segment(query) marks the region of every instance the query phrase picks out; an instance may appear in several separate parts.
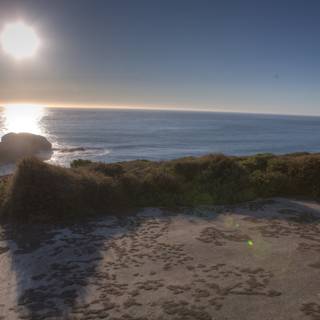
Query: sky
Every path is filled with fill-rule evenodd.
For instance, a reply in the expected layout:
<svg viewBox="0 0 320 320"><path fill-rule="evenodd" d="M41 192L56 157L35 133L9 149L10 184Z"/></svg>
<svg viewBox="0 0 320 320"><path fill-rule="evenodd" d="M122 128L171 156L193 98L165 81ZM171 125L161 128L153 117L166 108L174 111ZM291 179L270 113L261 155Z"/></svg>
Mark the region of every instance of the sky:
<svg viewBox="0 0 320 320"><path fill-rule="evenodd" d="M17 62L11 57L0 51L0 103L35 103L59 106L119 106L155 108L173 108L245 112L320 115L320 18L320 1L312 0L119 0L0 0L0 32L7 23L20 20L33 26L41 39L42 46L37 55L31 59Z"/></svg>

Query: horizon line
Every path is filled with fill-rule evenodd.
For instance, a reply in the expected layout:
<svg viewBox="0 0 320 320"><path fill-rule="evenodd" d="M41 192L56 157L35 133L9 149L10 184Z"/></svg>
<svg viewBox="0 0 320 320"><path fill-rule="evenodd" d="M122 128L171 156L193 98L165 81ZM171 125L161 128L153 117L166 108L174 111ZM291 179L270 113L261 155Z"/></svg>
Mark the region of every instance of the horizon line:
<svg viewBox="0 0 320 320"><path fill-rule="evenodd" d="M319 117L320 117L320 114L289 113L285 113L263 112L257 112L245 110L233 110L227 109L227 110L210 107L190 108L181 107L173 106L165 106L161 107L157 106L137 106L115 105L96 105L74 104L59 104L32 102L28 102L24 103L20 102L5 102L0 104L0 108L5 107L11 107L9 106L18 107L18 106L25 107L38 107L56 109L93 109L126 110L134 110L157 111L170 111L187 112L220 113L247 114L257 115L292 116Z"/></svg>

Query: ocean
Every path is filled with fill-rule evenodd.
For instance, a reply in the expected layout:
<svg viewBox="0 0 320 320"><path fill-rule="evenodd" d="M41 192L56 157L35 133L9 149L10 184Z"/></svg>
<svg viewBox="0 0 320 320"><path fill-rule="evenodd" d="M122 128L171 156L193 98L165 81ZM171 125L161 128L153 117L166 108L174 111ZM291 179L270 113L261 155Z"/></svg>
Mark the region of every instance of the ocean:
<svg viewBox="0 0 320 320"><path fill-rule="evenodd" d="M271 153L280 154L303 151L314 152L320 152L320 117L269 115L204 112L164 111L155 110L93 109L70 109L15 106L0 109L0 135L13 131L26 131L44 135L52 142L55 150L53 155L49 162L64 166L68 166L72 160L81 158L95 161L112 162L139 159L159 160L190 156L197 156L212 153L223 153L229 155L249 155L259 153ZM77 150L72 148L82 148Z"/></svg>

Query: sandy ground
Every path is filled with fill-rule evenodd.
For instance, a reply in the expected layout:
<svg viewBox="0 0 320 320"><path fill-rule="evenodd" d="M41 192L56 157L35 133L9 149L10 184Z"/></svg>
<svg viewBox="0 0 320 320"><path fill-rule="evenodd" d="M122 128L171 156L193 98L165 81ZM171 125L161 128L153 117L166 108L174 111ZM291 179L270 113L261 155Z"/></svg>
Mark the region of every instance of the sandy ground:
<svg viewBox="0 0 320 320"><path fill-rule="evenodd" d="M0 255L0 319L110 319L114 320L171 319L177 320L278 319L320 319L320 205L312 202L274 199L273 200L253 202L239 206L190 209L174 213L158 209L147 209L134 216L118 219L110 217L71 227L50 229L38 226L23 228L19 232L5 228L1 230Z"/></svg>

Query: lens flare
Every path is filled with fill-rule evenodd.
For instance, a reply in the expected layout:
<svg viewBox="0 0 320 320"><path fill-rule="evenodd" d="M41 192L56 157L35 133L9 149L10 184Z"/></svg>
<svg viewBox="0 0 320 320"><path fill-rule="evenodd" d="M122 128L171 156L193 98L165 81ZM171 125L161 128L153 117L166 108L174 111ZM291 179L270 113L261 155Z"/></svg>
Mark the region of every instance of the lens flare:
<svg viewBox="0 0 320 320"><path fill-rule="evenodd" d="M249 240L248 239L247 244L249 247L253 247L254 243L253 240Z"/></svg>

